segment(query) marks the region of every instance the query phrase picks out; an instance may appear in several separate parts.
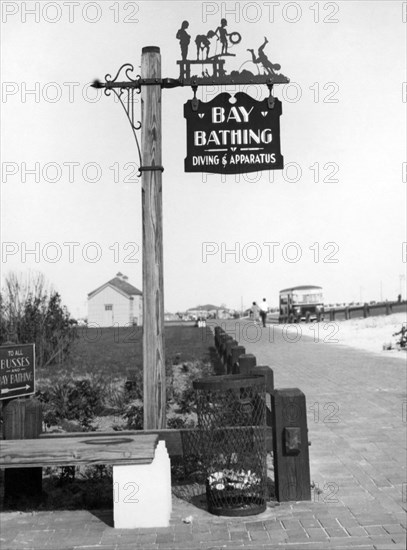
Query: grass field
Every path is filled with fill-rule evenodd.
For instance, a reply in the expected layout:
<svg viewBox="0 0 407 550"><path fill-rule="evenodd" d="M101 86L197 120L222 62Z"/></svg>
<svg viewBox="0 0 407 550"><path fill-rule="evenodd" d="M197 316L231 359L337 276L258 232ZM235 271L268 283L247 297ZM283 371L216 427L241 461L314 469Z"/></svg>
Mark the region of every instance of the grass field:
<svg viewBox="0 0 407 550"><path fill-rule="evenodd" d="M37 369L36 376L37 380L46 379L50 380L68 376L75 378L92 375L101 376L112 379L125 379L131 371L136 372L142 369L142 327L98 328L79 327L78 332L78 338L74 345L71 355L65 363ZM170 365L192 361L201 361L205 363L210 361L210 348L213 344L213 336L209 329L178 325L165 327L165 350L166 364Z"/></svg>
<svg viewBox="0 0 407 550"><path fill-rule="evenodd" d="M63 363L36 369L36 394L43 404L43 416L45 424L51 430L74 431L92 429L100 431L115 429L142 429L143 402L142 327L110 328L90 328L79 328L78 335L70 355ZM165 328L167 427L179 427L183 424L196 421L193 413L194 397L192 389L193 380L212 373L212 351L213 336L210 330L191 326L173 325Z"/></svg>

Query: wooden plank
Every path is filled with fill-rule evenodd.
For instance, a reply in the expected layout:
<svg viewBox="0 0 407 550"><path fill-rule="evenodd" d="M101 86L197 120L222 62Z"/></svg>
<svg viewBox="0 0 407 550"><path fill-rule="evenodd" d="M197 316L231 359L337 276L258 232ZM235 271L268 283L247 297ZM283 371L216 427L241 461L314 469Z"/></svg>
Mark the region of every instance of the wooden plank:
<svg viewBox="0 0 407 550"><path fill-rule="evenodd" d="M162 430L132 431L110 432L87 432L79 434L80 436L91 437L120 437L131 436L135 438L141 437L144 435L158 435L159 439L165 441L167 450L170 457L188 456L192 447L194 446L196 439L199 435L199 429L164 429ZM49 439L64 438L71 439L79 435L77 431L72 433L56 434L41 434L41 439ZM271 427L266 427L266 445L268 453L273 451L273 437ZM240 429L238 428L228 428L231 429Z"/></svg>
<svg viewBox="0 0 407 550"><path fill-rule="evenodd" d="M141 111L142 115L141 138L142 163L144 168L142 175L142 209L143 231L143 345L144 429L157 429L164 428L166 424L166 408L164 332L163 254L162 199L162 174L160 168L162 164L161 123L161 87L159 83L161 76L161 56L159 47L150 46L142 48L141 69L141 78L157 78L157 85L141 86Z"/></svg>
<svg viewBox="0 0 407 550"><path fill-rule="evenodd" d="M63 437L17 440L3 440L0 449L0 467L5 468L48 466L58 466L88 464L114 464L118 465L135 464L148 464L152 462L159 436L153 434L134 437L130 435L112 437L108 435L100 436L91 436L87 433L74 437Z"/></svg>
<svg viewBox="0 0 407 550"><path fill-rule="evenodd" d="M70 438L76 437L78 435L90 438L91 437L123 437L130 436L136 438L142 437L146 435L158 435L159 439L165 441L167 450L170 457L173 456L183 456L182 432L189 432L195 430L184 430L164 429L162 430L145 430L141 431L134 430L126 431L104 432L86 432L80 433L76 432L66 433L56 433L58 434L46 433L40 435L41 439Z"/></svg>

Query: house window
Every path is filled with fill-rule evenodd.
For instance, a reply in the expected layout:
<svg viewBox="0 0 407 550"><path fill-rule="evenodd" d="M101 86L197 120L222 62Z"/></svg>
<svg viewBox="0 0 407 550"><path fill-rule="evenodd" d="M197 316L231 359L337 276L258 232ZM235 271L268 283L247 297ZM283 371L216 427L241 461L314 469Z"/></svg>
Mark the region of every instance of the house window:
<svg viewBox="0 0 407 550"><path fill-rule="evenodd" d="M113 305L111 304L105 304L105 311L112 311L113 309Z"/></svg>

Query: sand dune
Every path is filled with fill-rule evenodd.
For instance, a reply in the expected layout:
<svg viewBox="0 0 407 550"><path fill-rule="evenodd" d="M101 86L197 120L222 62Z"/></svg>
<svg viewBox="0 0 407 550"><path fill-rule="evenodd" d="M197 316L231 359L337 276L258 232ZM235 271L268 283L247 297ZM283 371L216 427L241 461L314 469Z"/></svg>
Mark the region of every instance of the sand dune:
<svg viewBox="0 0 407 550"><path fill-rule="evenodd" d="M399 331L403 323L406 324L407 318L405 313L397 313L387 316L369 317L365 319L353 319L346 321L335 321L339 329L336 335L339 344L353 347L381 354L382 355L396 357L405 360L407 355L405 351L391 350L383 351L383 344L392 343L394 347L399 337L392 337L394 333Z"/></svg>

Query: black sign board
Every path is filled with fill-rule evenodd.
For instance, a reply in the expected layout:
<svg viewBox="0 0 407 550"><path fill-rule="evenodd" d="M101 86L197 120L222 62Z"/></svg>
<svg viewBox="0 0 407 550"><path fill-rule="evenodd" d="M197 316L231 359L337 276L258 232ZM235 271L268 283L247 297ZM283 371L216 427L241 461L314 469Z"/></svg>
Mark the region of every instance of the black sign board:
<svg viewBox="0 0 407 550"><path fill-rule="evenodd" d="M206 103L199 101L189 100L184 106L184 116L187 120L187 156L185 160L185 172L205 172L231 174L267 170L283 169L284 165L280 149L280 116L282 112L282 104L277 98L273 98L274 103L273 107L269 107L269 100L258 101L243 92L238 92L233 96L228 93L221 93L211 101ZM196 105L197 109L192 108Z"/></svg>
<svg viewBox="0 0 407 550"><path fill-rule="evenodd" d="M0 399L9 399L35 393L35 344L17 344L15 345L0 346Z"/></svg>

